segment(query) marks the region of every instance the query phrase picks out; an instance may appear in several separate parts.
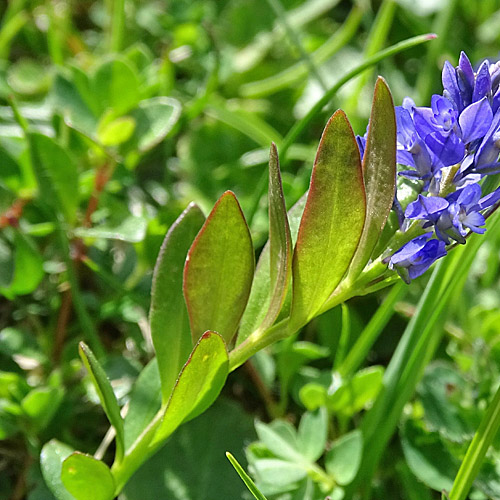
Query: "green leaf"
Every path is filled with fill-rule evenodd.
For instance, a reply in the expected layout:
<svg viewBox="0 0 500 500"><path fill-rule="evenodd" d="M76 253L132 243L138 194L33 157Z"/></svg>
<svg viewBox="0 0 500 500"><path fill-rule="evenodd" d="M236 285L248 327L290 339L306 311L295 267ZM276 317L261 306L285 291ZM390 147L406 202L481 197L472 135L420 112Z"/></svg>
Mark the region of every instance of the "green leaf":
<svg viewBox="0 0 500 500"><path fill-rule="evenodd" d="M97 118L82 96L74 82L59 74L55 78L52 90L52 99L57 110L63 117L66 124L72 128L90 137L94 136L97 126Z"/></svg>
<svg viewBox="0 0 500 500"><path fill-rule="evenodd" d="M226 452L226 456L236 471L256 500L267 500L265 496L259 491L252 479L251 479L231 453Z"/></svg>
<svg viewBox="0 0 500 500"><path fill-rule="evenodd" d="M278 348L277 368L278 368L280 384L280 390L283 395L282 401L286 401L290 383L299 370L301 366L305 365L308 361L319 359L326 357L329 353L328 349L322 346L305 341L299 341L293 342L290 337L290 340L281 343Z"/></svg>
<svg viewBox="0 0 500 500"><path fill-rule="evenodd" d="M0 146L0 164L3 166L0 170L0 179L3 184L10 189L17 192L22 185L22 172L17 160L12 157L4 148Z"/></svg>
<svg viewBox="0 0 500 500"><path fill-rule="evenodd" d="M61 212L69 223L75 220L79 201L78 188L78 177L77 166L69 154L54 140L47 136L37 133L31 133L29 136L32 149L33 159L33 167L37 174L37 178L39 181L40 195L44 201L52 206L57 212Z"/></svg>
<svg viewBox="0 0 500 500"><path fill-rule="evenodd" d="M453 457L439 437L438 433L431 433L427 432L421 427L408 419L402 427L402 435L401 442L406 462L413 473L417 478L429 487L435 490L440 491L444 489L449 491L453 484L453 480L459 468L459 461Z"/></svg>
<svg viewBox="0 0 500 500"><path fill-rule="evenodd" d="M291 462L278 459L260 459L254 463L255 474L259 482L272 485L276 488L281 488L284 492L286 488L292 489L293 485L306 477L307 471L304 466Z"/></svg>
<svg viewBox="0 0 500 500"><path fill-rule="evenodd" d="M278 316L286 296L291 277L292 249L292 244L279 167L278 153L274 142L270 149L269 172L269 233L270 255L270 276L271 300L267 314L259 329L264 330L271 326Z"/></svg>
<svg viewBox="0 0 500 500"><path fill-rule="evenodd" d="M142 370L137 379L131 393L130 399L129 408L124 420L125 448L127 451L137 438L148 425L161 407L161 384L158 369L157 359L153 358L149 364Z"/></svg>
<svg viewBox="0 0 500 500"><path fill-rule="evenodd" d="M64 460L74 452L73 448L54 439L43 445L40 457L40 464L43 477L48 487L57 500L76 500L65 488L61 480L62 465Z"/></svg>
<svg viewBox="0 0 500 500"><path fill-rule="evenodd" d="M327 398L327 405L330 411L337 412L349 417L361 410L375 399L381 388L384 371L382 367L378 366L374 366L359 371L350 379L345 381L332 395Z"/></svg>
<svg viewBox="0 0 500 500"><path fill-rule="evenodd" d="M10 298L31 293L38 287L44 276L43 263L43 259L33 242L29 237L16 229L14 237L14 247L15 251L14 262L14 271L11 282L5 287L0 287L1 293Z"/></svg>
<svg viewBox="0 0 500 500"><path fill-rule="evenodd" d="M326 446L328 430L328 414L326 408L319 408L314 412L308 412L303 415L300 422L298 430L298 443L301 453L312 462L316 462L323 454Z"/></svg>
<svg viewBox="0 0 500 500"><path fill-rule="evenodd" d="M360 466L363 446L363 440L361 431L355 430L343 436L334 442L325 459L325 464L327 472L334 478L335 482L341 485L349 484L354 478Z"/></svg>
<svg viewBox="0 0 500 500"><path fill-rule="evenodd" d="M300 451L295 430L290 423L282 420L276 420L268 424L256 420L255 427L259 439L266 447L270 451L277 457L289 461L301 464L307 463Z"/></svg>
<svg viewBox="0 0 500 500"><path fill-rule="evenodd" d="M177 100L169 97L155 97L153 98L141 101L136 109L132 110L129 114L135 121L136 125L134 133L131 140L136 146L139 152L143 153L151 149L163 140L177 122L180 116L181 106Z"/></svg>
<svg viewBox="0 0 500 500"><path fill-rule="evenodd" d="M241 321L236 344L241 344L248 336L260 326L265 319L271 303L271 294L272 290L269 284L269 278L271 273L270 260L270 245L268 241L261 252L257 266L248 303ZM296 241L301 217L306 203L307 198L305 194L288 212L288 217L292 243L292 247ZM286 297L282 309L284 310L289 303L290 293Z"/></svg>
<svg viewBox="0 0 500 500"><path fill-rule="evenodd" d="M140 99L140 82L138 76L133 68L125 59L116 56L104 62L97 69L92 80L92 86L96 101L100 103L101 111L111 109L118 115L123 114L136 106Z"/></svg>
<svg viewBox="0 0 500 500"><path fill-rule="evenodd" d="M117 146L129 140L135 129L136 124L134 119L129 116L124 116L116 118L113 118L114 113L109 113L102 118L98 126L97 133L97 139L103 146Z"/></svg>
<svg viewBox="0 0 500 500"><path fill-rule="evenodd" d="M206 218L197 205L191 203L170 228L163 242L155 267L151 298L150 321L151 335L157 358L161 381L163 403L167 403L180 371L191 353L192 343L188 316L182 290L184 265L188 251Z"/></svg>
<svg viewBox="0 0 500 500"><path fill-rule="evenodd" d="M84 343L80 341L79 348L79 354L90 376L109 421L116 431L116 453L119 461L123 457L124 449L124 431L123 422L117 400L110 383L103 369L88 346Z"/></svg>
<svg viewBox="0 0 500 500"><path fill-rule="evenodd" d="M309 411L313 411L317 409L322 406L326 406L327 397L328 395L327 388L319 383L312 382L306 384L300 389L299 394L300 400Z"/></svg>
<svg viewBox="0 0 500 500"><path fill-rule="evenodd" d="M107 465L91 456L79 452L75 452L65 459L62 466L61 480L68 491L74 496L76 500L113 500L115 487L113 476Z"/></svg>
<svg viewBox="0 0 500 500"><path fill-rule="evenodd" d="M358 247L349 271L349 279L355 279L365 266L369 260L385 225L393 203L396 186L396 124L393 100L389 89L384 79L380 77L376 81L367 140L363 162L363 174L366 193L366 219Z"/></svg>
<svg viewBox="0 0 500 500"><path fill-rule="evenodd" d="M37 61L29 59L21 59L9 67L7 77L7 81L13 91L19 94L32 97L47 91L50 84L50 72Z"/></svg>
<svg viewBox="0 0 500 500"><path fill-rule="evenodd" d="M206 331L201 337L181 372L165 410L163 419L153 439L153 445L163 442L181 424L194 418L203 412L215 401L223 386L228 374L229 361L225 343L221 336L214 332Z"/></svg>
<svg viewBox="0 0 500 500"><path fill-rule="evenodd" d="M250 233L237 199L232 192L226 191L217 202L195 240L189 251L184 270L184 292L190 321L193 343L207 330L213 330L220 334L226 343L230 342L236 330L248 299L254 271L254 254Z"/></svg>
<svg viewBox="0 0 500 500"><path fill-rule="evenodd" d="M21 406L26 415L30 418L35 425L36 429L42 430L47 426L58 409L63 397L63 389L60 387L54 387L50 388L44 387L37 387L28 393L22 401Z"/></svg>
<svg viewBox="0 0 500 500"><path fill-rule="evenodd" d="M436 431L452 441L462 443L472 438L475 430L464 414L459 405L459 401L454 401L459 394L464 392L466 381L453 366L442 363L434 363L427 367L425 374L417 390L425 412L424 418L432 431Z"/></svg>
<svg viewBox="0 0 500 500"><path fill-rule="evenodd" d="M365 197L359 151L353 132L345 114L339 110L330 119L323 133L315 161L307 200L301 222L293 259L293 296L291 317L290 321L292 330L298 329L314 317L337 286L347 270L356 249L363 227L365 216Z"/></svg>

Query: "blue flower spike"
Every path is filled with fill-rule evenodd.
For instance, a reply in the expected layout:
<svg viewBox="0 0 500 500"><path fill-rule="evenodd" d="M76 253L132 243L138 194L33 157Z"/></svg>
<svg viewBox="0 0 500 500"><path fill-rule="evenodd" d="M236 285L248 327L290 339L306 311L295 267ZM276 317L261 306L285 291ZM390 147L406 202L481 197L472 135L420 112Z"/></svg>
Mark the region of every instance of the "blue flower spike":
<svg viewBox="0 0 500 500"><path fill-rule="evenodd" d="M397 175L421 182L421 191L416 200L408 204L404 212L398 203L397 210L402 232L417 223L428 232L411 240L390 257L389 268L396 270L407 283L424 273L435 261L447 254L446 246L455 243L465 244L467 235L473 232L480 234L485 232L485 217L500 205L500 188L483 196L480 182L485 176L500 173L500 62L493 64L486 60L481 63L475 72L466 54L462 51L457 68L446 60L442 73L443 95L432 95L431 107L417 107L411 98L405 98L401 106L396 107L397 135L397 162L402 167ZM364 138L357 138L363 155Z"/></svg>

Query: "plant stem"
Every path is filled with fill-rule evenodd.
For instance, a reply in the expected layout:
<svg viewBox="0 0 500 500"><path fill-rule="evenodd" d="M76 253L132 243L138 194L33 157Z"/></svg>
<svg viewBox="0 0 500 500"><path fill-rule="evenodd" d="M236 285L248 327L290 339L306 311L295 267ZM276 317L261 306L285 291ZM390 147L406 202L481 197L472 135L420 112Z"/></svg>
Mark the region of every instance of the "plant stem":
<svg viewBox="0 0 500 500"><path fill-rule="evenodd" d="M271 344L287 337L293 333L289 329L289 318L286 318L268 329L263 331L257 330L251 334L247 339L230 352L229 357L229 372L233 371L244 363L248 359L259 351Z"/></svg>
<svg viewBox="0 0 500 500"><path fill-rule="evenodd" d="M487 451L500 427L500 385L494 396L466 453L456 477L449 495L449 500L466 500L469 491L475 478L479 471Z"/></svg>
<svg viewBox="0 0 500 500"><path fill-rule="evenodd" d="M110 27L110 50L117 53L121 51L122 47L125 24L125 0L109 0L108 2L110 9L111 24Z"/></svg>

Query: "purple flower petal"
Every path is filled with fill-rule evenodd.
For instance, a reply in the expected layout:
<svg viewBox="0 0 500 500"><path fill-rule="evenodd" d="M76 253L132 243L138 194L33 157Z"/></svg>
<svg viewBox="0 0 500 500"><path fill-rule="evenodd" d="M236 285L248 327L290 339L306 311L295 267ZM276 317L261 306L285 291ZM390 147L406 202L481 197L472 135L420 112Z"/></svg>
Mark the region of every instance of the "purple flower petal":
<svg viewBox="0 0 500 500"><path fill-rule="evenodd" d="M436 132L426 136L425 141L430 150L440 159L444 166L450 166L459 162L463 159L465 151L465 146L461 140L453 133L445 136Z"/></svg>
<svg viewBox="0 0 500 500"><path fill-rule="evenodd" d="M500 151L500 144L496 143L495 135L500 129L500 112L497 112L494 116L491 124L475 154L474 161L476 168L480 167L480 166L492 163L497 161Z"/></svg>
<svg viewBox="0 0 500 500"><path fill-rule="evenodd" d="M457 80L455 68L451 64L449 61L445 61L445 63L442 72L442 80L443 86L448 96L453 103L455 108L459 111L463 110L463 105Z"/></svg>
<svg viewBox="0 0 500 500"><path fill-rule="evenodd" d="M463 110L459 118L459 122L462 133L462 139L465 144L469 143L484 136L487 132L493 120L493 112L486 96L479 101L475 102Z"/></svg>
<svg viewBox="0 0 500 500"><path fill-rule="evenodd" d="M489 71L489 63L486 59L481 65L476 75L476 80L472 98L472 101L475 102L480 100L488 94L491 90L491 79Z"/></svg>
<svg viewBox="0 0 500 500"><path fill-rule="evenodd" d="M435 196L424 197L423 195L418 195L418 199L408 205L405 211L405 217L413 219L431 219L429 220L437 219L438 214L449 206L449 202L443 198Z"/></svg>
<svg viewBox="0 0 500 500"><path fill-rule="evenodd" d="M494 205L499 201L500 201L500 188L497 188L496 190L480 199L477 205L477 210L482 210L490 207Z"/></svg>
<svg viewBox="0 0 500 500"><path fill-rule="evenodd" d="M437 128L434 122L434 113L431 108L423 107L418 107L414 109L414 113L413 117L415 126L416 129L421 138L425 140L425 137L429 134L435 132Z"/></svg>
<svg viewBox="0 0 500 500"><path fill-rule="evenodd" d="M458 68L457 69L457 74L458 76L457 81L462 93L462 98L465 91L466 92L472 94L472 90L474 87L475 78L474 77L474 72L471 64L466 54L462 51L460 55ZM462 90L462 86L467 87L463 89Z"/></svg>

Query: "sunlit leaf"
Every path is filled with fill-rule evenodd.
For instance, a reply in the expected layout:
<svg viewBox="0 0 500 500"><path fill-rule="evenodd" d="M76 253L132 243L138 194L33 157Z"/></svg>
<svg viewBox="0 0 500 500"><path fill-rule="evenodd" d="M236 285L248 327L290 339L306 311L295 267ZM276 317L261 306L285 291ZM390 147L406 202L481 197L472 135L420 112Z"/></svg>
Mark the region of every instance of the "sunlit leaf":
<svg viewBox="0 0 500 500"><path fill-rule="evenodd" d="M292 330L298 328L306 323L317 314L326 300L335 289L348 268L359 241L365 217L365 195L358 147L353 132L345 114L338 110L330 119L324 131L318 150L313 171L307 200L301 222L293 259L293 297L291 319Z"/></svg>
<svg viewBox="0 0 500 500"><path fill-rule="evenodd" d="M112 500L114 497L115 486L113 477L109 468L105 463L83 453L75 452L65 459L62 466L61 479L67 490L78 500L88 500L91 498L94 500Z"/></svg>
<svg viewBox="0 0 500 500"><path fill-rule="evenodd" d="M72 496L64 486L61 479L61 474L63 461L75 451L71 447L54 439L43 445L40 457L40 464L43 477L48 487L57 500L75 500L75 497Z"/></svg>
<svg viewBox="0 0 500 500"><path fill-rule="evenodd" d="M264 247L260 255L256 268L251 291L247 306L243 315L238 333L237 344L239 344L261 325L265 318L271 302L271 295L272 291L269 285L270 267L270 246L268 241ZM301 217L303 212L307 197L305 195L288 211L288 217L292 243L295 243L297 236ZM282 309L289 309L291 293L287 294Z"/></svg>
<svg viewBox="0 0 500 500"><path fill-rule="evenodd" d="M79 348L79 354L89 374L97 392L103 408L107 416L109 421L116 431L117 455L121 458L124 452L124 433L123 422L117 400L110 383L103 369L88 346L84 343L80 341Z"/></svg>
<svg viewBox="0 0 500 500"><path fill-rule="evenodd" d="M170 399L166 407L163 419L154 437L153 445L163 442L179 425L194 418L208 408L218 396L227 378L229 362L225 344L221 336L216 333L208 331L203 334L181 372L175 386Z"/></svg>
<svg viewBox="0 0 500 500"><path fill-rule="evenodd" d="M161 248L154 271L150 315L150 322L151 334L157 357L162 385L162 393L164 404L168 401L173 387L181 369L187 360L192 349L192 343L188 316L182 290L184 265L188 251L205 220L203 213L195 204L190 204L171 227L166 236Z"/></svg>
<svg viewBox="0 0 500 500"><path fill-rule="evenodd" d="M217 202L195 240L189 251L184 271L184 290L190 321L193 343L207 330L217 331L227 343L232 339L244 310L250 291L254 269L254 254L250 233L237 199L232 192L226 191Z"/></svg>
<svg viewBox="0 0 500 500"><path fill-rule="evenodd" d="M386 222L393 203L396 186L396 124L393 101L390 91L384 79L379 77L376 83L365 151L363 162L363 174L366 193L366 218L365 223L358 247L349 271L349 276L354 279L368 262Z"/></svg>

